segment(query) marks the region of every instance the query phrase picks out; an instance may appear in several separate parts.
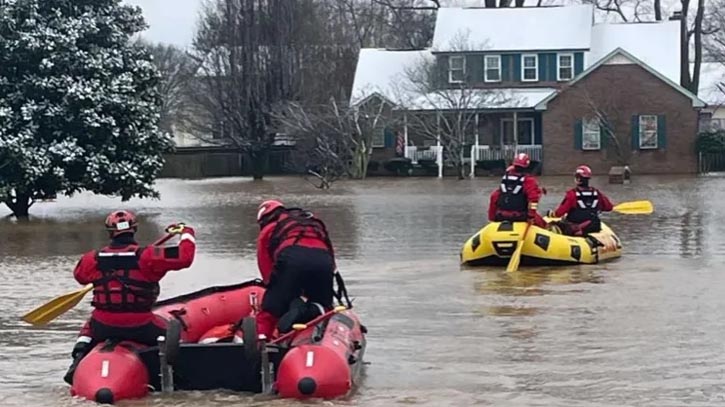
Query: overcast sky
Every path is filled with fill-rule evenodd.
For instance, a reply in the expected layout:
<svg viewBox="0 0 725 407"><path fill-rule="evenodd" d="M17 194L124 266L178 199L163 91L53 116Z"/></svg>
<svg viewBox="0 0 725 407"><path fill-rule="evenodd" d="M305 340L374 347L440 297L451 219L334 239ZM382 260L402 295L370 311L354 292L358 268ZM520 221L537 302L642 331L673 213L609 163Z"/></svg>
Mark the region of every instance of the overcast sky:
<svg viewBox="0 0 725 407"><path fill-rule="evenodd" d="M147 22L151 27L141 35L150 41L174 44L185 48L190 45L195 30L196 22L202 0L123 0L127 3L140 6L143 10ZM442 5L461 6L481 6L484 0L442 0ZM678 2L675 0L663 0L663 4L666 10L664 14L669 15L668 5ZM572 2L572 0L546 0L545 3L559 4ZM535 2L535 0L528 0L526 4Z"/></svg>

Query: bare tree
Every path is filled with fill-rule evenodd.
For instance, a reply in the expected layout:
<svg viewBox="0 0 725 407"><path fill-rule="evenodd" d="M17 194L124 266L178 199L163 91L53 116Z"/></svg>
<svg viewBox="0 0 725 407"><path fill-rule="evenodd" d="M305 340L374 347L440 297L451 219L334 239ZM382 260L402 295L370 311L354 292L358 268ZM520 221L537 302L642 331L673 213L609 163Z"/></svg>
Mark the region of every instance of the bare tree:
<svg viewBox="0 0 725 407"><path fill-rule="evenodd" d="M191 57L182 50L173 45L143 43L152 54L154 63L160 72L161 78L159 86L159 92L162 98L161 116L159 126L161 130L170 134L174 134L174 127L181 125L185 121L184 117L187 113L189 106L189 85L198 67Z"/></svg>
<svg viewBox="0 0 725 407"><path fill-rule="evenodd" d="M442 79L446 73L440 61L431 58L422 60L417 64L406 70L404 80L396 88L396 97L408 112L407 117L409 131L440 144L447 153L446 160L454 166L459 179L464 179L464 166L466 147L471 144L470 136L474 134L477 114L481 111L508 104L515 106L518 102L511 92L500 89L480 87L472 77L463 77L458 84L449 84ZM462 52L475 49L480 50L485 49L485 45L473 47L468 43L466 34L462 34L453 40L454 45L447 52Z"/></svg>
<svg viewBox="0 0 725 407"><path fill-rule="evenodd" d="M213 0L204 7L193 44L193 53L200 67L194 82L192 96L198 108L189 120L200 136L208 141L228 143L247 154L251 159L254 179L262 179L266 167L267 157L276 136L270 129L272 108L278 101L295 99L299 88L301 56L306 44L302 24L305 20L304 16L314 7L312 0L289 1L285 0Z"/></svg>
<svg viewBox="0 0 725 407"><path fill-rule="evenodd" d="M382 134L386 126L392 126L390 111L392 107L388 102L373 95L357 106L342 105L333 98L326 104L304 106L298 103L286 103L275 116L283 130L295 135L299 152L298 156L304 160L303 165L309 174L313 175L320 180L319 188L327 188L337 179L347 176L357 179L364 179L366 175L375 135Z"/></svg>

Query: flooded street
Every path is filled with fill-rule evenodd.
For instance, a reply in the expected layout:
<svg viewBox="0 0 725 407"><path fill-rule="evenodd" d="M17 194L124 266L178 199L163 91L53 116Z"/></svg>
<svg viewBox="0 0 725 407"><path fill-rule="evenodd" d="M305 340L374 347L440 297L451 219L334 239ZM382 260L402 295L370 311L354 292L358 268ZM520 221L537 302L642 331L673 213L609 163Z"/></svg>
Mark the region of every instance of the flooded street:
<svg viewBox="0 0 725 407"><path fill-rule="evenodd" d="M646 217L611 213L602 216L624 243L623 257L615 262L594 266L530 269L515 273L492 269L459 270L458 253L465 240L485 224L489 193L499 181L495 178L456 181L452 179L370 179L361 183L336 183L331 191L319 191L297 178L272 178L259 183L237 178L195 181L159 180L160 200L133 200L122 205L119 200L85 194L51 203L39 203L30 210L36 218L23 225L0 219L0 308L0 406L80 406L93 404L72 399L62 380L79 327L90 311L90 295L77 307L46 327L34 329L19 320L22 314L55 296L78 288L71 271L83 252L105 244L104 215L117 207L133 209L140 217L139 241L150 242L162 234L165 225L184 220L197 230L197 258L191 269L169 273L162 283L162 299L209 286L239 282L257 277L255 250L257 203L273 197L314 210L327 222L348 289L369 332L366 358L369 363L361 388L351 398L319 405L412 406L716 406L725 404L725 272L725 204L725 177L677 178L636 177L632 185L608 185L603 177L593 181L616 202L649 198L655 205L655 213ZM301 403L215 392L152 397L122 404L130 406L287 406ZM541 178L548 192L540 206L541 213L556 207L573 178Z"/></svg>

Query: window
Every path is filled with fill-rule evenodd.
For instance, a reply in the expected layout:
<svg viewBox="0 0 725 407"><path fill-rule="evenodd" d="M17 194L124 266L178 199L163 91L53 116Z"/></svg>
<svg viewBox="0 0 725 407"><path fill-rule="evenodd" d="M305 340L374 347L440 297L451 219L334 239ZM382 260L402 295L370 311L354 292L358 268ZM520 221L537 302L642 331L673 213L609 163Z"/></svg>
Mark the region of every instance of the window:
<svg viewBox="0 0 725 407"><path fill-rule="evenodd" d="M533 82L538 81L538 55L534 54L523 54L522 57L522 81L527 82Z"/></svg>
<svg viewBox="0 0 725 407"><path fill-rule="evenodd" d="M385 147L385 129L383 128L378 128L373 131L372 140L372 147L377 148Z"/></svg>
<svg viewBox="0 0 725 407"><path fill-rule="evenodd" d="M450 56L448 60L449 64L449 83L463 83L465 76L465 56Z"/></svg>
<svg viewBox="0 0 725 407"><path fill-rule="evenodd" d="M582 150L601 150L601 129L599 120L595 118L588 119L582 119Z"/></svg>
<svg viewBox="0 0 725 407"><path fill-rule="evenodd" d="M641 115L639 118L639 149L658 149L658 117L655 115Z"/></svg>
<svg viewBox="0 0 725 407"><path fill-rule="evenodd" d="M517 130L518 136L515 144L514 142L513 133L514 135L513 126L513 120L507 118L501 120L501 145L535 145L534 134L534 120L531 118L521 118L517 120Z"/></svg>
<svg viewBox="0 0 725 407"><path fill-rule="evenodd" d="M485 73L485 82L501 82L501 59L500 55L488 55L484 57Z"/></svg>
<svg viewBox="0 0 725 407"><path fill-rule="evenodd" d="M574 73L573 65L574 59L573 54L558 54L558 66L557 81L564 81L573 79Z"/></svg>

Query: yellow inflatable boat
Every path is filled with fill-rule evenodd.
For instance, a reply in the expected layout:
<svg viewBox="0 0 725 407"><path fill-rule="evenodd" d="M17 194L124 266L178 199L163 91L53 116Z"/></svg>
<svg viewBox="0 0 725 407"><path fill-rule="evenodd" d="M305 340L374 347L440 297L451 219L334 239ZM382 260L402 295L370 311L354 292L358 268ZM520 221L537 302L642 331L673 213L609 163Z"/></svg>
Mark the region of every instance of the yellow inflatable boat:
<svg viewBox="0 0 725 407"><path fill-rule="evenodd" d="M602 222L602 230L585 237L576 237L568 236L532 225L529 230L523 243L521 265L549 265L594 264L621 256L621 243L617 236L607 225ZM460 254L461 264L471 266L489 265L496 266L506 266L516 247L518 241L526 228L526 222L491 222L466 241Z"/></svg>

